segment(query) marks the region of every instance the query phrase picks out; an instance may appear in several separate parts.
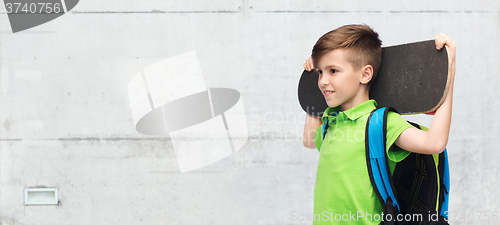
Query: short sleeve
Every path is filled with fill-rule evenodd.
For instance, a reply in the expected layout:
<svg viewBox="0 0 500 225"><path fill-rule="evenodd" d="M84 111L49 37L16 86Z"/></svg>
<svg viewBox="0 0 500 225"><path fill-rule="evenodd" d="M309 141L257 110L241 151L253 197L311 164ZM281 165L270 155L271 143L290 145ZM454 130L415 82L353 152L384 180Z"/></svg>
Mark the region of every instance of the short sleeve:
<svg viewBox="0 0 500 225"><path fill-rule="evenodd" d="M322 144L323 140L322 133L322 125L317 128L316 127L315 134L315 141L316 149L317 147L318 151L320 151Z"/></svg>
<svg viewBox="0 0 500 225"><path fill-rule="evenodd" d="M386 150L388 157L391 161L397 162L401 161L411 153L394 145L393 149L391 147L403 131L409 128L414 127L410 124L397 113L390 111L388 115L387 122Z"/></svg>

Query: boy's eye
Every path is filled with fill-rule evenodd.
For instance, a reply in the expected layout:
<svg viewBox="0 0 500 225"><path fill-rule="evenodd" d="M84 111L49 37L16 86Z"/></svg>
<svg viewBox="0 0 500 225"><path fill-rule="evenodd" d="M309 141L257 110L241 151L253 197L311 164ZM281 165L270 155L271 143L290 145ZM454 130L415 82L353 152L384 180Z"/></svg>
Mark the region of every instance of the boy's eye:
<svg viewBox="0 0 500 225"><path fill-rule="evenodd" d="M319 74L322 74L322 70L317 70L318 75Z"/></svg>
<svg viewBox="0 0 500 225"><path fill-rule="evenodd" d="M330 72L332 73L336 73L338 71L334 69L331 69Z"/></svg>

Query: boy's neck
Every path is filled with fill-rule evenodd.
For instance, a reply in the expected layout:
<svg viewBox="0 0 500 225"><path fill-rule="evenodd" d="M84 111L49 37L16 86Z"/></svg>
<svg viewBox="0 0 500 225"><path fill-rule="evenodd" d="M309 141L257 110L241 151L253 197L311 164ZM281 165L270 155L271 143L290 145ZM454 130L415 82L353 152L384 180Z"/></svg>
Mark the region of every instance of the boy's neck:
<svg viewBox="0 0 500 225"><path fill-rule="evenodd" d="M365 102L369 100L369 94L368 90L363 90L354 97L341 105L341 111L345 111L350 109Z"/></svg>

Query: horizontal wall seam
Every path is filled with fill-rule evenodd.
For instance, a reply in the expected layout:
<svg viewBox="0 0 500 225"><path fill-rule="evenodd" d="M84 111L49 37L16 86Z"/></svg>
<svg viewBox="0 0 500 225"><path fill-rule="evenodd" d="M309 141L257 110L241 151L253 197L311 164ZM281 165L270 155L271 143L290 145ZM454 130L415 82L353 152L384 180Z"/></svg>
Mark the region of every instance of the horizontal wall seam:
<svg viewBox="0 0 500 225"><path fill-rule="evenodd" d="M6 142L27 141L71 141L75 142L80 141L171 141L171 138L168 137L164 138L105 138L91 137L86 138L56 138L50 139L52 138L44 139L0 139L0 142ZM257 137L248 137L248 140L276 140L274 141L281 140L298 140L298 139L302 140L302 136L292 137L283 137L263 136ZM188 137L184 138L177 138L179 141L184 139L189 140L204 139L199 137Z"/></svg>
<svg viewBox="0 0 500 225"><path fill-rule="evenodd" d="M148 14L152 13L167 14L223 14L246 13L300 13L323 14L327 14L332 13L336 14L357 13L371 13L375 14L380 13L389 13L398 14L407 13L416 14L420 13L424 14L455 13L462 13L469 14L473 13L486 14L499 13L500 11L486 11L482 10L472 11L454 11L432 10L424 10L402 11L341 11L310 11L280 10L263 11L253 10L246 10L232 11L228 10L214 11L164 11L160 10L142 11L76 11L72 10L71 13L76 14ZM5 11L0 14L7 14Z"/></svg>

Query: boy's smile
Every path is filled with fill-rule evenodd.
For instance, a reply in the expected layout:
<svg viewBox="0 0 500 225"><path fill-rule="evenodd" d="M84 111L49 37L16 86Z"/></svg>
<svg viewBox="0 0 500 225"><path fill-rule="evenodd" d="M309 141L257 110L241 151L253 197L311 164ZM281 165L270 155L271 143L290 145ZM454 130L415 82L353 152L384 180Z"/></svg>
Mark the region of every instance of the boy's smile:
<svg viewBox="0 0 500 225"><path fill-rule="evenodd" d="M329 107L336 107L341 105L342 110L346 110L355 106L367 100L364 96L366 88L362 88L362 81L363 67L356 71L350 61L345 60L346 56L348 57L349 50L339 49L335 49L320 57L317 64L317 71L319 75L318 84L319 87L322 92Z"/></svg>

